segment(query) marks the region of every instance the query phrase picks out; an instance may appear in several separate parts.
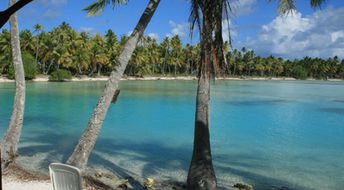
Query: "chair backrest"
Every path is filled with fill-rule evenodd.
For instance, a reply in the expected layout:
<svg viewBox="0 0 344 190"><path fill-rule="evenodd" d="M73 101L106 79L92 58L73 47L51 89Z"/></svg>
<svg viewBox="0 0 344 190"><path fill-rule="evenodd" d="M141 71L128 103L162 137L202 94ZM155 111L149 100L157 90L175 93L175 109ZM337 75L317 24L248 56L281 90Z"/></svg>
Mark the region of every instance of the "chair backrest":
<svg viewBox="0 0 344 190"><path fill-rule="evenodd" d="M49 165L49 167L50 175L54 190L82 190L82 186L81 173L79 169L75 167L69 165L57 163L53 163Z"/></svg>

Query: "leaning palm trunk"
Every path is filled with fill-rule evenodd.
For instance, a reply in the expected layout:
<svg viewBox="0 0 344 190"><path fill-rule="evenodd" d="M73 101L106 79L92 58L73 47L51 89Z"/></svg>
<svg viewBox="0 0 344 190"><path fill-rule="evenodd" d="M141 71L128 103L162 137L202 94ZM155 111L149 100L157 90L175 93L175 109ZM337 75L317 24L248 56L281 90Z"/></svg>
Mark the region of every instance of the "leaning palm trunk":
<svg viewBox="0 0 344 190"><path fill-rule="evenodd" d="M210 84L212 76L212 68L212 34L211 29L206 25L210 24L209 18L205 13L204 15L202 32L201 47L201 63L199 75L196 102L195 130L194 133L194 142L193 153L187 180L188 190L212 190L216 189L217 185L215 173L213 168L210 144L209 120L210 102Z"/></svg>
<svg viewBox="0 0 344 190"><path fill-rule="evenodd" d="M17 156L18 148L18 144L20 137L22 127L23 123L24 110L25 98L25 80L23 64L21 56L20 44L19 37L18 23L16 14L13 14L10 18L10 27L11 41L12 51L13 63L15 74L15 80L16 90L15 94L13 110L9 126L1 145L2 164L2 169L3 169L13 162ZM9 0L9 6L15 5L16 0Z"/></svg>
<svg viewBox="0 0 344 190"><path fill-rule="evenodd" d="M118 87L118 84L124 72L130 58L136 47L138 42L143 35L144 31L151 19L154 14L156 9L160 2L160 0L150 0L149 3L139 21L135 29L126 43L119 57L119 64L114 69L111 73L110 77L106 84L105 88L101 97L100 98L86 129L83 134L74 150L74 151L67 161L67 163L75 166L81 169L84 169L87 163L90 154L95 144L98 137L104 120L109 107L113 98Z"/></svg>

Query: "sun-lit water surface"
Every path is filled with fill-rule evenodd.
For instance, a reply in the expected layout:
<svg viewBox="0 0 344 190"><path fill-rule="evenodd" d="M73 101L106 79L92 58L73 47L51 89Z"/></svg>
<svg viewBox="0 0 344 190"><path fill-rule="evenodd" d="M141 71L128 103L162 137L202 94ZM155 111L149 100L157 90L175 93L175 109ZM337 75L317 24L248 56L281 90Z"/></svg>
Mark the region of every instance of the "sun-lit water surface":
<svg viewBox="0 0 344 190"><path fill-rule="evenodd" d="M344 183L344 82L302 81L281 82L275 81L217 81L212 88L211 127L213 159L219 183L224 185L237 181L245 181L252 184L257 189L343 189ZM125 175L133 173L143 176L164 179L185 180L191 155L192 148L196 85L196 81L122 81L121 92L118 102L111 106L99 139L89 161L89 165ZM27 97L24 126L20 146L20 162L26 166L47 172L48 163L65 161L72 151L87 123L104 85L104 82L75 82L71 83L27 83ZM11 113L14 90L14 84L3 82L0 86L0 135L5 133Z"/></svg>

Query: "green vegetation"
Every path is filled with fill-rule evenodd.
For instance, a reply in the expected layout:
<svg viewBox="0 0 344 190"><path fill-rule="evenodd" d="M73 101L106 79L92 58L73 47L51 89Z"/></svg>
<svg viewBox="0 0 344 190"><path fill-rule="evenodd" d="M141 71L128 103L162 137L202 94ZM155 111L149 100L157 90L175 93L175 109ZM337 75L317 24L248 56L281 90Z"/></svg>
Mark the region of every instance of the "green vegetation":
<svg viewBox="0 0 344 190"><path fill-rule="evenodd" d="M34 26L33 33L29 30L24 30L20 33L21 49L34 57L37 61L37 72L43 74L50 74L59 69L64 69L70 71L72 75L76 76L85 75L91 76L108 75L116 64L120 52L128 37L122 35L119 39L112 30L108 30L104 36L98 34L92 35L85 32L76 32L65 22L60 25L49 32L44 32L42 26L38 25ZM227 61L221 72L226 76L248 76L271 77L293 77L301 79L308 78L324 79L331 78L344 78L344 61L339 59L337 56L326 59L305 57L304 59L286 60L272 56L264 57L256 56L255 52L247 50L246 48L229 50L229 44L224 42L224 48L227 52L226 57ZM174 36L170 38L164 38L159 44L155 39L145 36L138 45L125 71L125 75L131 76L154 75L166 75L170 76L183 75L189 75L196 76L198 72L198 65L200 61L200 44L193 45L189 44L183 45L179 36ZM0 74L7 75L11 78L11 59L10 36L8 31L3 29L0 36ZM33 78L25 73L27 79Z"/></svg>
<svg viewBox="0 0 344 190"><path fill-rule="evenodd" d="M25 78L26 80L30 80L34 79L37 73L37 63L34 57L30 54L26 52L25 51L22 55L23 64L24 68ZM10 79L14 79L14 69L12 65L10 65L8 69L8 72L7 77Z"/></svg>
<svg viewBox="0 0 344 190"><path fill-rule="evenodd" d="M70 71L62 69L58 69L60 70L53 71L50 76L49 79L49 81L64 81L72 78L72 75Z"/></svg>

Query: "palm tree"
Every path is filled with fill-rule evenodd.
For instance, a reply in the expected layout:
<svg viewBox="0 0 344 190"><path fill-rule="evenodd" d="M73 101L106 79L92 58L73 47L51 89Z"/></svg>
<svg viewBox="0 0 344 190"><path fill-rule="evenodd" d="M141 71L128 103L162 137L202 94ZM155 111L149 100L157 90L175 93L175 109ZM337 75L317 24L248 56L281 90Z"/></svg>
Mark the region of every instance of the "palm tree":
<svg viewBox="0 0 344 190"><path fill-rule="evenodd" d="M46 33L42 34L42 45L41 49L39 53L39 57L42 64L41 66L42 72L43 74L47 74L49 73L51 68L54 64L55 62L55 58L57 55L57 47L58 43L56 39L53 37L57 36L52 32L48 32L50 33Z"/></svg>
<svg viewBox="0 0 344 190"><path fill-rule="evenodd" d="M35 49L34 44L34 39L30 30L24 30L22 31L21 31L19 36L20 36L21 51L22 50L26 52L32 53L34 50Z"/></svg>
<svg viewBox="0 0 344 190"><path fill-rule="evenodd" d="M40 43L40 36L41 38L40 34L41 34L43 30L43 26L39 24L35 24L37 25L34 25L34 33L36 33L36 41L35 56L36 61L38 64L38 54Z"/></svg>
<svg viewBox="0 0 344 190"><path fill-rule="evenodd" d="M255 60L254 68L258 75L262 77L264 74L265 69L262 59L260 57L256 57Z"/></svg>
<svg viewBox="0 0 344 190"><path fill-rule="evenodd" d="M194 144L192 158L188 175L187 182L188 189L207 190L216 189L217 185L215 173L213 168L210 144L209 120L210 94L210 84L212 77L216 72L217 65L223 64L223 60L221 57L223 54L223 49L222 26L223 16L229 14L223 14L223 12L227 13L230 8L228 0L191 0L191 14L190 19L192 31L196 23L201 34L201 63L198 78L198 84L196 102L196 114L195 121ZM285 13L294 8L294 1L290 0L279 0L280 10L281 13ZM325 0L311 0L312 7L318 6ZM213 48L216 52L212 53Z"/></svg>
<svg viewBox="0 0 344 190"><path fill-rule="evenodd" d="M183 63L181 59L182 47L181 41L178 35L172 37L171 42L171 60L170 64L173 65L174 75L175 77L177 73L177 68Z"/></svg>
<svg viewBox="0 0 344 190"><path fill-rule="evenodd" d="M105 43L103 38L98 34L94 36L91 41L92 43L91 52L90 50L91 55L89 56L91 56L90 61L91 59L91 72L89 75L89 76L93 76L94 72L98 71L97 72L97 74L99 77L102 67L108 63L108 57L106 53L105 47Z"/></svg>
<svg viewBox="0 0 344 190"><path fill-rule="evenodd" d="M25 101L25 80L23 64L21 54L19 35L18 22L16 14L13 14L10 18L10 29L11 39L12 53L13 63L15 74L15 78L16 90L15 94L13 110L11 118L8 129L3 139L1 146L1 153L2 157L1 164L2 169L6 168L10 163L14 162L18 154L18 145L20 137L23 124L24 109ZM9 0L9 7L16 3L16 0Z"/></svg>
<svg viewBox="0 0 344 190"><path fill-rule="evenodd" d="M209 121L210 101L210 83L216 72L216 68L219 68L223 59L219 58L223 55L223 47L222 28L223 12L227 13L229 6L228 0L191 0L191 14L190 16L191 28L192 31L196 23L201 34L201 62L198 77L198 84L196 102L195 127L193 153L187 179L187 183L188 189L217 189L217 183L215 173L213 168L210 141ZM217 53L212 53L214 48ZM214 32L216 36L212 36Z"/></svg>
<svg viewBox="0 0 344 190"><path fill-rule="evenodd" d="M145 74L145 69L144 67L147 62L148 62L148 58L146 49L142 46L137 46L132 55L131 59L130 59L127 67L128 73L129 75L136 76L141 76Z"/></svg>
<svg viewBox="0 0 344 190"><path fill-rule="evenodd" d="M141 38L145 30L156 10L161 0L150 0L147 6L138 23L133 31L131 35L126 42L118 59L118 65L114 67L107 82L104 90L102 95L99 100L86 129L81 137L72 154L66 162L79 168L84 169L87 163L90 154L95 144L101 129L104 120L109 107L113 98L118 87L118 84L122 76L130 58L138 42ZM104 7L110 3L116 4L122 2L122 1L116 0L109 1L107 0L99 0L85 9L89 14L95 14L104 9ZM127 2L124 0L123 3Z"/></svg>
<svg viewBox="0 0 344 190"><path fill-rule="evenodd" d="M147 56L147 61L146 67L149 67L149 74L153 74L157 72L159 69L160 56L159 47L157 42L155 39L148 37L147 40L147 45L145 48Z"/></svg>
<svg viewBox="0 0 344 190"><path fill-rule="evenodd" d="M73 63L73 69L75 69L77 74L78 75L82 75L86 69L87 70L89 68L90 58L91 45L89 42L89 37L87 33L85 32L81 32L79 36L78 34L75 40L73 40L73 48L70 50L71 52Z"/></svg>
<svg viewBox="0 0 344 190"><path fill-rule="evenodd" d="M8 71L8 67L12 66L10 60L12 60L11 43L11 36L7 29L3 29L0 38L0 68L1 66L0 74L5 73L6 68Z"/></svg>
<svg viewBox="0 0 344 190"><path fill-rule="evenodd" d="M162 70L162 74L165 75L166 67L169 61L170 55L170 40L167 36L160 45L161 52L162 58L162 65L163 63Z"/></svg>
<svg viewBox="0 0 344 190"><path fill-rule="evenodd" d="M117 37L114 32L110 29L111 30L108 30L105 36L106 44L106 50L108 57L109 63L110 61L110 66L111 68L117 64L117 59L119 55L120 46L118 41Z"/></svg>

